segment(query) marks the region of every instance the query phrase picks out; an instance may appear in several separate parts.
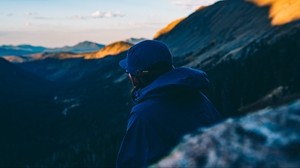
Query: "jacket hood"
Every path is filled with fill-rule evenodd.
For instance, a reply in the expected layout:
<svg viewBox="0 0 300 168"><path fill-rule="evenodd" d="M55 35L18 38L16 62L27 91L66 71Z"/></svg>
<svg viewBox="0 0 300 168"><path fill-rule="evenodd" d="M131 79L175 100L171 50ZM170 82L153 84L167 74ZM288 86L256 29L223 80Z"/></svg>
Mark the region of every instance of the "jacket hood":
<svg viewBox="0 0 300 168"><path fill-rule="evenodd" d="M181 68L176 68L162 75L155 80L150 84L143 88L135 92L135 98L134 102L139 102L146 98L149 95L159 89L160 89L173 86L185 87L198 90L209 86L210 85L210 81L209 81L205 72L200 70L190 68L180 67Z"/></svg>

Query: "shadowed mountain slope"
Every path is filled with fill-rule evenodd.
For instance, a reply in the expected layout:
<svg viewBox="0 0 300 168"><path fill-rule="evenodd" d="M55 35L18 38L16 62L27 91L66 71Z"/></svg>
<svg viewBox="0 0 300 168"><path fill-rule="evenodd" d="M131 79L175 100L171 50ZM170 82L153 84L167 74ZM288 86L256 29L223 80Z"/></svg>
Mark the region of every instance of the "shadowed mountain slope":
<svg viewBox="0 0 300 168"><path fill-rule="evenodd" d="M28 166L39 167L48 166L52 167L67 166L75 167L79 165L85 167L113 166L121 136L124 132L123 125L124 127L129 108L129 104L126 90L128 85L124 77L123 70L117 68L119 60L124 58L126 53L122 52L119 56L108 56L99 60L69 59L68 60L46 59L39 62L41 67L45 65L49 67L55 67L53 71L44 72L45 77L54 73L63 73L62 77L54 82L43 83L44 79L39 82L40 77L33 75L26 70L19 67L21 64L14 65L2 59L0 61L0 92L6 91L6 95L1 94L0 111L0 129L3 138L0 139L0 167L21 167ZM28 82L28 87L22 84ZM59 72L62 68L66 72ZM65 82L65 80L72 80L72 82ZM17 90L13 90L16 84ZM81 76L78 72L83 71ZM67 79L62 80L63 77Z"/></svg>
<svg viewBox="0 0 300 168"><path fill-rule="evenodd" d="M0 130L1 134L0 145L0 167L14 166L25 166L25 163L31 162L35 158L43 158L47 150L56 148L58 144L53 144L49 138L52 134L48 124L55 121L59 121L61 117L54 111L61 108L60 105L56 105L53 100L54 95L60 90L58 89L54 89L53 83L39 77L1 58L0 59Z"/></svg>
<svg viewBox="0 0 300 168"><path fill-rule="evenodd" d="M25 93L22 94L34 94L30 91L38 90L48 86L44 86L49 82L44 79L39 77L38 76L20 68L17 66L7 61L2 58L0 58L0 77L1 81L0 84L1 98L3 95L10 94L20 94L20 90L29 91Z"/></svg>
<svg viewBox="0 0 300 168"><path fill-rule="evenodd" d="M218 2L213 5L197 11L192 14L183 20L168 33L158 37L157 39L166 43L171 49L176 64L190 66L203 69L207 71L215 87L213 90L209 91L209 95L217 105L219 110L226 116L237 114L238 110L245 106L252 104L259 99L264 97L273 90L279 87L288 87L287 95L291 95L295 93L299 93L299 80L300 76L296 73L299 69L297 65L300 60L298 53L300 52L299 48L300 22L294 22L280 26L272 26L269 16L269 7L260 7L252 3L239 0L228 0Z"/></svg>
<svg viewBox="0 0 300 168"><path fill-rule="evenodd" d="M271 26L267 7L263 8L260 8L249 2L245 2L242 0L229 0L225 1L220 1L213 5L197 11L192 14L183 20L168 33L158 37L156 39L167 43L175 56L179 57L188 56L196 56L199 58L192 62L202 62L208 59L214 55L220 52L225 54L237 49L241 49L248 44L258 39L274 35L276 28Z"/></svg>

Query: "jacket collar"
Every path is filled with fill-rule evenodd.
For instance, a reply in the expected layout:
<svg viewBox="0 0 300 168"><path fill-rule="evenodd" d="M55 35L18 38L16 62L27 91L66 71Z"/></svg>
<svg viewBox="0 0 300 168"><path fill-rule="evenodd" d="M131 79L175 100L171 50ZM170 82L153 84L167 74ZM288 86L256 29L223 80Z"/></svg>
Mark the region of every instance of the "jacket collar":
<svg viewBox="0 0 300 168"><path fill-rule="evenodd" d="M160 89L172 86L179 86L186 87L194 89L199 90L210 85L210 83L205 72L200 70L189 68L182 67L180 68L176 68L162 75L145 87L139 90L135 91L135 96L134 103L138 103L142 101L159 89Z"/></svg>

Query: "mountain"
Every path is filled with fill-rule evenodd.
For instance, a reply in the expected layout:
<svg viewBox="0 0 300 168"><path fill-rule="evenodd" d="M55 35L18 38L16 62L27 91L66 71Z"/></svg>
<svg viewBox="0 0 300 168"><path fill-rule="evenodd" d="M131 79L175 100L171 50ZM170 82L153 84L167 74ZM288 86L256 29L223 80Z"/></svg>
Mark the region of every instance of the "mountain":
<svg viewBox="0 0 300 168"><path fill-rule="evenodd" d="M60 48L47 48L39 46L23 45L14 46L10 45L6 45L0 46L0 56L5 56L5 60L6 59L12 62L18 63L26 61L30 61L38 59L43 59L51 57L52 58L62 59L82 57L81 53L85 53L98 51L99 50L104 47L104 45L86 41L77 44L73 46L67 46ZM60 53L65 53L63 54Z"/></svg>
<svg viewBox="0 0 300 168"><path fill-rule="evenodd" d="M22 63L28 60L28 57L24 56L11 56L7 55L9 56L5 56L1 57L8 61L14 63Z"/></svg>
<svg viewBox="0 0 300 168"><path fill-rule="evenodd" d="M215 53L224 52L230 53L228 52L242 48L255 40L270 36L274 33L274 29L270 23L268 16L268 9L264 8L259 8L255 5L249 2L245 2L241 0L230 0L225 2L223 1L218 2L214 5L195 12L183 20L167 33L157 37L156 39L167 43L176 57L191 56L199 56L197 61L193 62L203 62ZM180 47L182 43L189 44ZM260 18L256 16L264 16Z"/></svg>
<svg viewBox="0 0 300 168"><path fill-rule="evenodd" d="M67 46L60 48L55 48L47 49L43 52L57 53L60 52L71 52L76 53L93 52L99 50L104 47L104 45L88 41L84 41L72 46Z"/></svg>
<svg viewBox="0 0 300 168"><path fill-rule="evenodd" d="M124 51L128 50L134 44L127 42L123 41L119 41L111 44L105 46L105 47L98 51L94 53L87 54L85 55L85 59L98 59L108 55L115 55L119 54Z"/></svg>
<svg viewBox="0 0 300 168"><path fill-rule="evenodd" d="M118 68L118 61L122 59L126 56L126 51L116 56L108 56L104 58L96 60L86 60L82 58L65 59L63 60L49 58L42 60L19 64L13 64L3 59L0 59L0 101L0 130L2 134L0 141L0 167L22 167L26 165L41 167L46 166L56 167L60 165L75 167L79 165L86 167L102 166L109 167L113 165L121 138L127 115L126 111L129 111L129 99L127 95L127 85L124 79L126 79L123 70ZM34 70L20 65L34 63L31 68L47 67L43 76L40 71L36 72ZM52 82L40 78L48 78L52 76ZM116 102L122 105L116 107Z"/></svg>
<svg viewBox="0 0 300 168"><path fill-rule="evenodd" d="M254 167L298 167L300 163L299 159L300 155L300 144L299 146L300 137L299 133L300 127L300 100L296 101L280 107L267 108L256 112L248 116L236 119L230 119L211 128L200 130L191 135L187 135L181 144L177 146L173 152L167 157L152 167L162 168L169 167Z"/></svg>
<svg viewBox="0 0 300 168"><path fill-rule="evenodd" d="M50 49L52 48L50 48L46 49L39 53L32 53L25 56L19 55L21 56L15 55L6 55L2 58L4 58L9 61L15 63L21 63L31 61L41 60L49 58L57 59L61 60L66 59L77 58L94 59L98 59L104 57L108 55L117 55L122 52L127 50L133 45L141 41L146 40L143 38L131 38L124 41L122 41L114 42L114 43L106 45L106 46L86 41L79 43L76 45L72 47L66 46L68 47Z"/></svg>
<svg viewBox="0 0 300 168"><path fill-rule="evenodd" d="M300 1L294 0L287 1L283 0L273 0L269 1L265 0L252 0L250 1L260 6L270 6L270 9L269 16L272 20L272 25L281 25L300 19Z"/></svg>
<svg viewBox="0 0 300 168"><path fill-rule="evenodd" d="M57 103L55 96L60 95L61 88L55 84L37 76L1 58L0 59L0 129L2 136L0 143L0 167L23 167L20 165L25 165L32 162L36 159L41 159L52 154L48 151L61 148L57 143L53 143L52 137L55 137L60 127L59 123L65 118L61 115L61 111L69 106L67 104Z"/></svg>
<svg viewBox="0 0 300 168"><path fill-rule="evenodd" d="M86 76L95 72L99 69L100 63L98 62L104 62L99 60L105 57L118 56L123 53L127 51L133 44L126 42L122 41L118 41L108 45L98 51L94 52L84 53L72 53L68 52L68 53L64 52L56 53L45 53L35 54L31 56L31 62L25 62L19 66L36 74L39 76L51 81L69 82L73 82L82 79L82 77Z"/></svg>
<svg viewBox="0 0 300 168"><path fill-rule="evenodd" d="M87 61L83 58L77 58L59 59L63 56L59 54L57 55L61 57L60 58L56 57L51 57L40 60L37 60L24 63L19 65L21 67L32 72L33 73L50 81L69 82L73 81L72 82L80 80L83 77L97 70L98 70L99 62L98 60L88 61Z"/></svg>
<svg viewBox="0 0 300 168"><path fill-rule="evenodd" d="M66 59L76 58L93 59L97 59L102 58L108 55L117 55L124 51L128 50L133 44L143 40L144 39L140 39L132 38L125 41L120 41L109 44L105 46L99 46L98 44L89 42L83 42L78 44L73 47L68 47L53 49L47 49L40 53L37 53L29 55L25 57L21 56L4 56L5 59L11 62L17 63L21 63L30 61L34 61L47 59L49 58L61 60Z"/></svg>
<svg viewBox="0 0 300 168"><path fill-rule="evenodd" d="M11 63L0 57L0 80L1 78L0 87L0 116L7 115L15 115L20 113L32 113L28 108L29 107L34 109L41 106L37 105L40 103L44 105L49 103L58 89L53 89L55 86L55 84L26 70L23 69L18 66ZM1 117L1 120L6 120L9 118ZM1 121L2 124L7 122L5 121ZM51 106L55 106L52 103ZM48 106L44 108L49 108ZM27 115L33 115L29 114Z"/></svg>
<svg viewBox="0 0 300 168"><path fill-rule="evenodd" d="M104 47L104 45L99 44L87 41L85 41L77 44L73 46L68 46L60 48L47 48L39 46L23 45L14 46L10 45L6 45L0 46L0 56L4 56L5 59L11 62L16 63L20 63L29 61L38 60L49 58L63 59L84 57L81 53L94 52Z"/></svg>
<svg viewBox="0 0 300 168"><path fill-rule="evenodd" d="M0 47L0 56L11 56L9 55L18 56L22 56L35 53L43 52L47 48L40 46L24 45L19 45L15 46L11 45L3 45L1 46Z"/></svg>
<svg viewBox="0 0 300 168"><path fill-rule="evenodd" d="M12 94L19 93L18 89L22 89L27 88L26 90L31 88L35 89L39 87L43 87L47 82L47 81L27 71L22 69L15 65L9 62L2 58L0 58L0 69L1 89L1 93L4 93L9 92Z"/></svg>
<svg viewBox="0 0 300 168"><path fill-rule="evenodd" d="M180 19L175 20L167 25L167 26L158 31L154 36L154 39L160 38L159 37L164 35L165 34L169 33L175 26L181 22L184 18L180 18Z"/></svg>
<svg viewBox="0 0 300 168"><path fill-rule="evenodd" d="M147 40L146 38L130 38L123 41L130 43L134 45L142 41Z"/></svg>
<svg viewBox="0 0 300 168"><path fill-rule="evenodd" d="M74 58L79 58L83 57L83 54L79 53L67 52L44 52L42 53L33 54L29 56L28 56L27 60L30 61L34 61L41 60L49 58L58 59L60 60Z"/></svg>
<svg viewBox="0 0 300 168"><path fill-rule="evenodd" d="M132 42L118 42L108 45L104 48L90 53L74 53L70 52L54 53L44 53L44 55L36 55L36 60L17 64L12 64L2 59L0 65L0 99L0 131L3 138L0 139L0 167L114 167L115 161L119 146L126 129L126 124L132 103L130 99L130 90L131 86L124 71L119 67L118 62L126 57L127 49L132 46ZM295 21L281 25L273 25L269 12L271 8L266 6L260 7L253 3L236 0L226 0L198 10L181 21L169 31L157 37L157 39L166 42L174 55L174 63L178 66L189 66L207 71L213 85L210 90L203 90L221 113L226 117L231 118L216 129L208 129L206 135L211 134L224 144L230 152L221 153L223 148L218 148L218 152L231 157L234 153L244 154L242 149L262 151L268 151L267 144L263 142L265 135L260 136L251 128L249 132L243 128L252 124L261 131L275 128L273 135L277 136L276 127L281 129L280 125L288 125L279 140L283 142L291 142L287 147L279 148L279 155L283 152L286 157L298 156L297 151L290 150L299 146L297 141L289 141L289 135L294 135L294 129L298 129L298 114L293 112L296 107L287 102L299 98L300 88L300 60L299 56L300 40L299 22ZM234 118L251 113L267 106L277 106L284 104L283 108L268 110L266 115L260 112L240 120ZM235 151L231 152L232 147L250 144L257 141L263 145L254 148L239 148ZM261 156L265 152L257 152L248 159ZM222 127L226 131L218 137ZM284 109L292 115L285 115ZM207 159L201 159L198 164ZM213 153L207 157L216 155ZM234 125L231 129L230 124Z"/></svg>
<svg viewBox="0 0 300 168"><path fill-rule="evenodd" d="M39 53L36 53L25 56L3 56L3 58L10 62L15 63L22 63L35 61L47 59L49 58L61 60L75 58L80 58L84 57L84 53L80 53L66 52L43 52Z"/></svg>
<svg viewBox="0 0 300 168"><path fill-rule="evenodd" d="M267 6L262 7L248 1L236 0L229 0L225 1L220 1L211 6L196 11L177 24L174 28L167 33L159 36L155 39L165 42L170 48L174 56L174 61L177 66L189 66L206 70L214 85L214 89L206 92L216 104L219 110L226 116L236 115L251 110L243 107L261 108L262 104L266 105L274 103L273 101L262 103L256 101L261 99L277 88L281 87L288 88L283 97L278 98L274 97L275 102L281 101L300 92L300 77L298 73L299 69L297 65L300 61L298 55L299 51L300 24L297 20L281 25L273 25L269 15L271 8Z"/></svg>
<svg viewBox="0 0 300 168"><path fill-rule="evenodd" d="M107 56L101 59L97 59L87 60L82 58L60 59L49 58L15 65L15 66L31 72L42 78L42 77L52 81L51 86L46 85L44 89L52 95L51 99L47 99L48 104L40 103L41 100L46 100L39 97L26 98L21 101L24 104L29 105L24 107L17 101L13 99L12 103L6 106L17 108L12 110L15 113L10 113L6 110L0 110L0 115L6 115L1 119L13 118L11 115L21 116L17 112L27 111L29 119L17 122L16 127L22 125L22 129L15 129L10 132L5 132L4 135L14 135L17 139L5 138L5 143L0 143L6 146L16 146L13 149L0 146L2 154L7 157L0 157L0 167L12 166L17 167L24 165L46 166L56 167L60 165L75 167L79 165L86 167L102 166L111 167L114 163L119 144L121 140L121 136L124 132L123 127L125 123L129 109L130 99L128 98L126 77L122 69L118 68L118 62L126 56L126 51L117 55L111 56ZM11 130L10 126L14 121L9 120L5 122L0 121L7 130ZM23 134L26 135L26 143L23 143L23 138L19 139ZM34 128L34 133L27 133L33 130ZM18 104L13 106L11 105L13 103ZM31 152L27 151L32 148ZM28 93L28 97L32 94ZM35 103L35 107L31 105ZM24 157L24 153L28 154ZM0 69L5 72L5 69Z"/></svg>

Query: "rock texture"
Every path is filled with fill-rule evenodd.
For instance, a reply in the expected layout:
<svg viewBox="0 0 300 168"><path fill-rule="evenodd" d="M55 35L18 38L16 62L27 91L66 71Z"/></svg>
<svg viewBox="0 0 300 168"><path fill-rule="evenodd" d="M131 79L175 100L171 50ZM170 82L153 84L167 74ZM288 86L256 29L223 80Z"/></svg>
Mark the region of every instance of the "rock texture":
<svg viewBox="0 0 300 168"><path fill-rule="evenodd" d="M242 118L236 119L229 119L223 123L220 124L206 130L200 130L197 134L185 136L184 141L167 157L152 167L190 167L205 167L209 168L214 167L300 167L300 133L300 100L298 100L293 103L283 106L275 108L267 108Z"/></svg>

